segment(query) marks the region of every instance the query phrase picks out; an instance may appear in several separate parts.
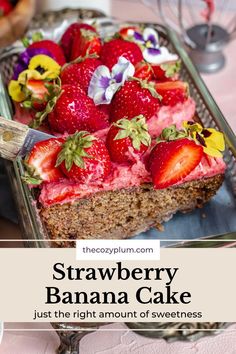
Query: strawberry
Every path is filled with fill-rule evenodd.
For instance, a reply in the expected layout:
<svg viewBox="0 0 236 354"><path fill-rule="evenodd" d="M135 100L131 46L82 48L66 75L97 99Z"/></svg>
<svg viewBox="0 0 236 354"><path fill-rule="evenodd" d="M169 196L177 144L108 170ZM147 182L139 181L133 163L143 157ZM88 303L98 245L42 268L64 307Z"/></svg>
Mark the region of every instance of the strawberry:
<svg viewBox="0 0 236 354"><path fill-rule="evenodd" d="M198 145L193 141L187 138L179 139L178 140L166 141L158 143L153 149L149 158L149 167L155 189L163 189L180 182L195 169L200 162L202 158L203 154L203 150L202 146Z"/></svg>
<svg viewBox="0 0 236 354"><path fill-rule="evenodd" d="M101 61L95 58L94 58L86 57L88 58L81 59L81 61L80 62L71 64L65 67L61 73L61 76L62 84L79 84L79 86L83 89L86 94L88 93L88 89L92 76L94 72L98 66L102 65Z"/></svg>
<svg viewBox="0 0 236 354"><path fill-rule="evenodd" d="M135 72L134 77L136 77L140 79L149 81L150 80L153 78L153 72L152 67L149 63L142 61L143 62L139 62L135 67Z"/></svg>
<svg viewBox="0 0 236 354"><path fill-rule="evenodd" d="M96 107L92 99L88 97L79 85L63 85L61 93L57 101L53 110L49 115L49 123L53 131L62 133L66 132L72 134L78 131L83 130L87 130L90 132L94 132L108 127L109 125L107 117L103 111L98 107Z"/></svg>
<svg viewBox="0 0 236 354"><path fill-rule="evenodd" d="M46 89L44 81L31 79L27 81L27 88L30 92L31 96L29 102L28 100L23 103L23 106L27 108L27 106L27 104L31 105L28 108L33 108L37 111L41 111L45 109L47 102L47 98L49 93L47 87Z"/></svg>
<svg viewBox="0 0 236 354"><path fill-rule="evenodd" d="M158 65L152 64L152 67L155 79L164 81L177 78L181 67L180 61L179 60L177 61L169 62Z"/></svg>
<svg viewBox="0 0 236 354"><path fill-rule="evenodd" d="M60 166L61 169L64 173L68 177L73 180L84 182L101 181L105 179L110 172L111 166L110 157L107 149L103 141L96 138L92 135L85 131L75 133L73 136L68 137L62 147L62 149L58 156L56 166Z"/></svg>
<svg viewBox="0 0 236 354"><path fill-rule="evenodd" d="M27 172L24 178L25 181L30 184L40 184L43 182L54 182L59 180L63 178L63 174L59 168L55 167L58 154L61 150L62 143L64 142L64 138L54 138L36 143L26 159L25 164Z"/></svg>
<svg viewBox="0 0 236 354"><path fill-rule="evenodd" d="M124 85L115 95L111 104L111 108L110 115L113 122L123 118L133 119L132 118L141 114L145 116L146 120L150 119L158 110L160 107L160 98L151 84L150 85L145 81L140 80L136 79L138 80L127 81Z"/></svg>
<svg viewBox="0 0 236 354"><path fill-rule="evenodd" d="M80 29L85 29L90 30L96 32L96 30L93 26L83 23L72 23L67 29L63 35L61 39L61 43L60 43L65 56L68 62L71 58L72 47L74 39L75 38L79 35L80 35Z"/></svg>
<svg viewBox="0 0 236 354"><path fill-rule="evenodd" d="M13 7L9 0L0 0L0 17L8 15L13 9Z"/></svg>
<svg viewBox="0 0 236 354"><path fill-rule="evenodd" d="M120 39L113 39L103 45L101 53L101 60L105 66L106 65L110 70L117 63L120 56L124 57L128 60L134 65L143 60L143 57L142 52L138 45L135 43L127 41Z"/></svg>
<svg viewBox="0 0 236 354"><path fill-rule="evenodd" d="M98 34L92 30L81 28L79 34L74 38L73 42L71 55L70 60L72 61L80 57L84 57L85 55L94 54L98 55L99 56L101 51L102 45L101 40Z"/></svg>
<svg viewBox="0 0 236 354"><path fill-rule="evenodd" d="M162 96L162 102L161 100L162 105L169 106L174 106L178 103L184 103L187 99L189 95L189 90L188 85L186 82L178 81L168 81L166 82L156 83L155 88L158 93Z"/></svg>
<svg viewBox="0 0 236 354"><path fill-rule="evenodd" d="M63 66L66 62L64 54L60 46L56 43L50 40L39 40L41 41L32 42L34 43L30 44L28 48L34 48L34 49L38 48L42 48L48 51L58 63L59 65Z"/></svg>
<svg viewBox="0 0 236 354"><path fill-rule="evenodd" d="M125 40L129 40L127 39L132 38L135 32L140 32L140 29L136 26L126 26L128 27L124 27L120 29L118 33L121 38Z"/></svg>
<svg viewBox="0 0 236 354"><path fill-rule="evenodd" d="M75 200L77 196L78 197L81 197L81 192L76 184L77 183L70 183L70 181L66 180L64 185L62 182L58 182L52 185L51 183L48 187L48 185L44 185L43 190L47 192L44 195L44 201L47 205L48 206L58 204L63 202L67 200L67 201L71 199ZM58 183L60 183L60 188L54 188L55 186L58 187ZM53 193L52 191L53 188Z"/></svg>
<svg viewBox="0 0 236 354"><path fill-rule="evenodd" d="M148 132L148 129L145 118L145 117L141 115L136 117L135 117L130 120L126 119L121 119L115 123L111 126L108 132L106 143L110 156L112 161L119 163L126 163L134 161L134 154L140 156L144 154L147 150L151 143L151 138Z"/></svg>

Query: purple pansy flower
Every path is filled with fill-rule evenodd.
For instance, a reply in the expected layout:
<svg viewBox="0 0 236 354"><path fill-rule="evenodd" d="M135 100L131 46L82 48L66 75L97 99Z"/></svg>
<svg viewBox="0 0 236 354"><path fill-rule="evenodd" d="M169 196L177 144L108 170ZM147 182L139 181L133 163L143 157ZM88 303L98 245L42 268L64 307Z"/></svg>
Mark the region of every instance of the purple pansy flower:
<svg viewBox="0 0 236 354"><path fill-rule="evenodd" d="M88 92L88 96L93 99L93 100L96 105L103 104L109 104L111 101L114 95L117 91L125 82L128 78L134 75L135 69L132 63L125 58L124 57L120 57L117 64L113 66L112 70L110 72L109 68L104 65L99 66L95 71L90 82Z"/></svg>
<svg viewBox="0 0 236 354"><path fill-rule="evenodd" d="M27 69L28 69L29 61L30 63L31 58L37 55L42 54L49 56L53 59L54 59L53 55L47 50L43 48L28 48L23 52L21 53L18 59L18 63L14 69L13 80L17 80L21 72Z"/></svg>
<svg viewBox="0 0 236 354"><path fill-rule="evenodd" d="M159 37L157 32L152 28L149 28L149 27L144 29L143 34L142 34L138 32L134 32L133 37L135 42L137 43L142 47L143 51L143 56L145 60L149 63L156 64L158 65L169 61L174 61L178 60L178 56L174 54L171 54L166 47L160 47L159 44Z"/></svg>

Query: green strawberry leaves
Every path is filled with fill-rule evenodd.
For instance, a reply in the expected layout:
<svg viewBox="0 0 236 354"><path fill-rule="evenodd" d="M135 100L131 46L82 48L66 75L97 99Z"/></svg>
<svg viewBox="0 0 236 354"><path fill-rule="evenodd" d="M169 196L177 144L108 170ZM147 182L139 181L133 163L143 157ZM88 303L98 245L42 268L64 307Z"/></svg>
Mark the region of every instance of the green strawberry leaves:
<svg viewBox="0 0 236 354"><path fill-rule="evenodd" d="M48 101L45 110L36 113L35 117L29 126L34 129L37 129L51 112L52 112L58 100L62 93L61 86L61 81L59 77L53 83L49 83L45 84L45 85L48 90Z"/></svg>
<svg viewBox="0 0 236 354"><path fill-rule="evenodd" d="M150 146L151 142L151 138L148 132L148 126L147 126L145 117L143 115L139 115L139 116L133 118L133 119L129 120L125 118L119 120L115 123L114 124L115 127L119 128L119 131L115 137L114 140L118 140L128 138L130 138L132 142L132 146L137 150L140 150L141 144L145 145L146 146Z"/></svg>
<svg viewBox="0 0 236 354"><path fill-rule="evenodd" d="M65 164L65 168L66 166L67 171L70 171L74 163L77 167L84 169L85 165L84 158L94 158L88 154L85 149L87 149L91 147L93 143L93 141L97 139L92 135L91 135L86 131L80 131L71 136L68 137L62 147L62 149L58 156L55 167L58 167L63 161Z"/></svg>
<svg viewBox="0 0 236 354"><path fill-rule="evenodd" d="M165 75L167 78L171 78L172 77L179 72L181 68L181 63L179 59L178 61L170 63L165 63L160 66L163 71L165 71Z"/></svg>

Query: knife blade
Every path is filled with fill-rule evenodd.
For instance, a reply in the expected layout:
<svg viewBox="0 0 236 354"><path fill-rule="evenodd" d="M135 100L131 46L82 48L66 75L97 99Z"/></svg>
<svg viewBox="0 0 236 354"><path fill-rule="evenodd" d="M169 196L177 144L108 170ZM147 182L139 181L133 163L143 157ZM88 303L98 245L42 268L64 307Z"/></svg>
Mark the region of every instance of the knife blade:
<svg viewBox="0 0 236 354"><path fill-rule="evenodd" d="M37 142L47 140L55 136L36 130L32 129L25 125L21 123L0 117L0 157L9 160L14 161L18 157L23 157L30 152L33 147Z"/></svg>

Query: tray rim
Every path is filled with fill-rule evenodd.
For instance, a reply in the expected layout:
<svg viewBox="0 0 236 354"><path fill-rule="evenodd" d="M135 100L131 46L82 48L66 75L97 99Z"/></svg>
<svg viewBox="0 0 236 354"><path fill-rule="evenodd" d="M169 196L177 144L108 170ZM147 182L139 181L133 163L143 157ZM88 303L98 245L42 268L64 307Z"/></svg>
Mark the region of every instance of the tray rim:
<svg viewBox="0 0 236 354"><path fill-rule="evenodd" d="M236 159L236 137L232 129L226 120L223 114L216 103L210 92L188 55L176 32L169 28L159 24L151 22L146 22L128 21L128 23L134 23L140 25L155 27L158 31L162 31L164 35L168 38L179 56L199 93L218 128L224 132L226 143L233 155ZM50 244L50 237L47 238L47 232L35 210L32 205L32 199L33 197L29 189L21 180L21 172L24 170L21 162L19 159L12 164L6 162L7 169L12 187L15 179L20 190L20 195L17 195L18 212L20 213L21 217L24 221L23 225L27 221L22 217L22 211L20 206L19 208L19 199L23 202L23 206L26 210L26 214L28 219L31 230L27 230L28 235L26 239L31 241L34 245L36 247L44 248L49 246L47 240ZM12 119L13 112L12 110L12 106L0 73L0 96L2 99L2 112L6 119ZM6 56L19 53L21 48L17 47L15 48L8 48L8 50L0 55L0 59ZM182 240L181 246L179 244L168 246L170 247L183 247L185 243L188 244L191 242ZM193 242L195 248L198 241L201 244L201 239L206 237L204 236ZM115 22L116 20L105 16L103 19L107 19L108 21ZM225 236L235 234L231 232L231 233L221 235ZM12 176L12 171L14 171L15 177ZM25 232L25 227L23 226L24 234ZM219 237L220 235L216 235L213 237ZM29 246L27 242L25 246ZM119 20L118 23L122 23Z"/></svg>

